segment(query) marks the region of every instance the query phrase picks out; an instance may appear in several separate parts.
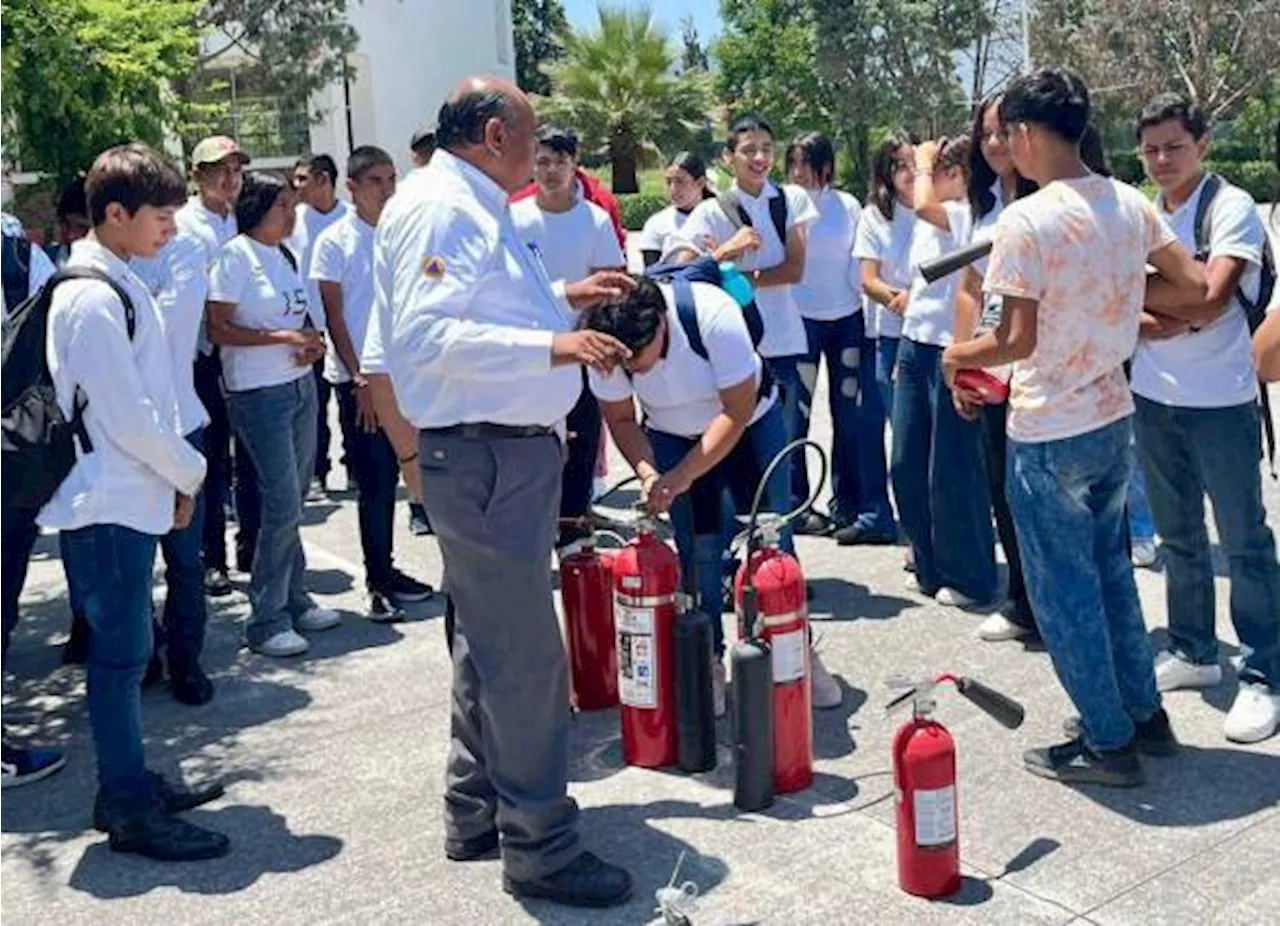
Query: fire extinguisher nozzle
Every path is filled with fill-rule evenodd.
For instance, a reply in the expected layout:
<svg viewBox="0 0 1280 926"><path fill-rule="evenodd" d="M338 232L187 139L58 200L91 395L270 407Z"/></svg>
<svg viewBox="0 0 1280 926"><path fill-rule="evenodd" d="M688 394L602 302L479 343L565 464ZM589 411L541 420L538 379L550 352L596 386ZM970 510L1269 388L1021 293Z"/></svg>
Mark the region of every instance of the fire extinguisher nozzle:
<svg viewBox="0 0 1280 926"><path fill-rule="evenodd" d="M1009 729L1018 729L1025 719L1025 708L1017 701L972 678L962 677L956 679L956 687L959 693L1002 725Z"/></svg>

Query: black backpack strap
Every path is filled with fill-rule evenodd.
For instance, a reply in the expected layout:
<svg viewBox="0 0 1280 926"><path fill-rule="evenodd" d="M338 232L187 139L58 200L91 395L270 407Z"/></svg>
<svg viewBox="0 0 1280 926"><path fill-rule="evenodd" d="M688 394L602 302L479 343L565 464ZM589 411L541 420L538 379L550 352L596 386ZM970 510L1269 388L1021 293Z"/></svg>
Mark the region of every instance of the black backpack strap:
<svg viewBox="0 0 1280 926"><path fill-rule="evenodd" d="M671 280L676 307L677 316L693 351L700 357L709 362L709 354L701 333L696 311L696 306L691 282L687 279L677 277ZM762 358L761 370L762 370L758 393L758 398L765 398L773 392L775 381L767 359Z"/></svg>
<svg viewBox="0 0 1280 926"><path fill-rule="evenodd" d="M731 189L715 196L720 208L736 229L744 227L753 227L753 224L736 191Z"/></svg>
<svg viewBox="0 0 1280 926"><path fill-rule="evenodd" d="M91 267L74 266L70 267L65 266L57 270L47 285L52 287L64 281L73 279L98 281L109 285L120 300L125 314L126 326L128 337L132 341L136 333L136 309L130 297L123 287L105 272Z"/></svg>
<svg viewBox="0 0 1280 926"><path fill-rule="evenodd" d="M4 234L3 239L3 294L6 310L12 312L30 296L30 265L31 243L27 238Z"/></svg>
<svg viewBox="0 0 1280 926"><path fill-rule="evenodd" d="M1204 183L1194 217L1195 259L1207 261L1211 242L1211 225L1210 208L1222 186L1222 177L1210 172Z"/></svg>
<svg viewBox="0 0 1280 926"><path fill-rule="evenodd" d="M770 216L780 242L785 252L787 241L787 229L788 205L784 189L778 186L776 189L777 195L769 201Z"/></svg>

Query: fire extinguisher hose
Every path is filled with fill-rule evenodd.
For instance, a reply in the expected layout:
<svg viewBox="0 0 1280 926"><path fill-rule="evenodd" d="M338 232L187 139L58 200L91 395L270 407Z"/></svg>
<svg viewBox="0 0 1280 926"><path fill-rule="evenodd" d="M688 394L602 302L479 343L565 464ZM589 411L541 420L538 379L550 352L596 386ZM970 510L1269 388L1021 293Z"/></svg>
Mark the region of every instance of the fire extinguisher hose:
<svg viewBox="0 0 1280 926"><path fill-rule="evenodd" d="M817 501L826 481L829 467L827 455L820 444L804 437L789 444L777 453L766 468L757 486L750 513L747 529L734 539L733 546L737 546L745 539L748 545L748 557L753 551L757 536L757 526L758 518L768 484L774 473L787 457L796 452L811 448L816 451L820 464L819 478L813 482L810 496L796 508L782 516L779 523L780 527L785 525L809 512Z"/></svg>

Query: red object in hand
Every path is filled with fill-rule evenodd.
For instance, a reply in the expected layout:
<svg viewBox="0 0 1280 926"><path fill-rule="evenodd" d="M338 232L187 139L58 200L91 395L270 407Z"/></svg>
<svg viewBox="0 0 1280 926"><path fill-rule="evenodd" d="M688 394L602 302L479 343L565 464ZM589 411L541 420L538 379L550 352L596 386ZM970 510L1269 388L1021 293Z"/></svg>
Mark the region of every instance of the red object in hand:
<svg viewBox="0 0 1280 926"><path fill-rule="evenodd" d="M958 372L955 377L956 385L970 392L978 394L985 404L994 405L1003 404L1009 400L1009 384L984 369L966 369Z"/></svg>

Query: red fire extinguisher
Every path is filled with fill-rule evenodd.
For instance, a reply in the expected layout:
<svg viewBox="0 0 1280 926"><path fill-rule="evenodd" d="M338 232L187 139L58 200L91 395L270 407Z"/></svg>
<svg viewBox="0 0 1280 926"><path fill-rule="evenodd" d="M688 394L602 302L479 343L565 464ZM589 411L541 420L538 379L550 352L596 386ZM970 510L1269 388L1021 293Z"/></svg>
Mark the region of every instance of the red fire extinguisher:
<svg viewBox="0 0 1280 926"><path fill-rule="evenodd" d="M780 795L808 789L813 783L813 736L811 675L805 579L798 560L780 549L779 542L783 518L767 514L758 516L758 542L750 544L747 557L735 578L735 604L740 616L743 612L744 588L754 587L759 632L755 635L769 646L772 665L773 747L775 789Z"/></svg>
<svg viewBox="0 0 1280 926"><path fill-rule="evenodd" d="M617 553L612 566L621 724L624 759L628 765L650 768L673 766L677 758L677 733L674 668L674 627L677 615L677 594L680 587L680 572L677 554L657 536L654 520L642 517L637 523L638 535Z"/></svg>
<svg viewBox="0 0 1280 926"><path fill-rule="evenodd" d="M935 707L934 692L939 684L950 681L970 701L1010 730L1022 725L1025 710L1019 703L973 679L944 674L935 679L914 684L887 705L887 713L911 704L912 716L896 733L892 746L895 789L899 885L907 893L928 898L945 897L960 890L958 822L955 742L946 728L931 717Z"/></svg>
<svg viewBox="0 0 1280 926"><path fill-rule="evenodd" d="M615 551L598 551L594 535L584 538L578 551L564 558L560 565L560 591L563 607L571 677L571 697L574 707L581 711L594 711L618 705L618 670L615 638L612 569Z"/></svg>

